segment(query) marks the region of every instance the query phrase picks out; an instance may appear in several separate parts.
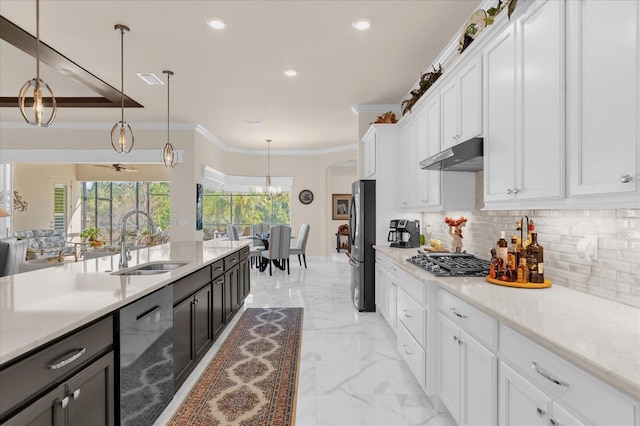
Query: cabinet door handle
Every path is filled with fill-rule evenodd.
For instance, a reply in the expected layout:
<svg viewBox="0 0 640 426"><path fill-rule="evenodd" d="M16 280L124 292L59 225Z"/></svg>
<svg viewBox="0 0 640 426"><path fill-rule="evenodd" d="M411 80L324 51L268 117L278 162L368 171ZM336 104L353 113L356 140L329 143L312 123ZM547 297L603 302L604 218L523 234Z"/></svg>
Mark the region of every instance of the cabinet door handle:
<svg viewBox="0 0 640 426"><path fill-rule="evenodd" d="M59 401L59 403L60 407L64 409L65 408L68 406L69 402L69 398L68 396Z"/></svg>
<svg viewBox="0 0 640 426"><path fill-rule="evenodd" d="M80 388L78 388L71 394L71 398L75 400L78 400L80 395Z"/></svg>
<svg viewBox="0 0 640 426"><path fill-rule="evenodd" d="M506 193L508 195L512 194L512 190L509 188L507 188Z"/></svg>
<svg viewBox="0 0 640 426"><path fill-rule="evenodd" d="M559 386L569 387L569 383L565 382L554 377L549 373L544 370L541 367L540 368L536 362L531 362L530 365L532 369L546 379L550 381Z"/></svg>
<svg viewBox="0 0 640 426"><path fill-rule="evenodd" d="M460 318L464 319L468 317L467 316L463 314L458 313L455 308L450 308L450 311L455 315Z"/></svg>
<svg viewBox="0 0 640 426"><path fill-rule="evenodd" d="M412 355L414 353L409 350L408 346L404 345L402 345L404 353L408 355Z"/></svg>
<svg viewBox="0 0 640 426"><path fill-rule="evenodd" d="M52 364L51 363L48 367L49 369L54 370L61 368L71 363L76 360L80 357L86 352L86 348L82 348L82 349L77 350L73 355L59 362Z"/></svg>
<svg viewBox="0 0 640 426"><path fill-rule="evenodd" d="M217 283L214 284L222 284L225 282L223 281L225 280L221 279L215 282Z"/></svg>
<svg viewBox="0 0 640 426"><path fill-rule="evenodd" d="M407 310L403 310L404 315L408 318L412 318L414 316L410 314L412 313L411 312Z"/></svg>
<svg viewBox="0 0 640 426"><path fill-rule="evenodd" d="M460 345L463 343L461 339L457 336L455 336L454 335L453 340L456 342Z"/></svg>
<svg viewBox="0 0 640 426"><path fill-rule="evenodd" d="M514 194L517 194L521 191L517 188L514 188L513 191Z"/></svg>
<svg viewBox="0 0 640 426"><path fill-rule="evenodd" d="M539 407L536 407L537 412L540 416L544 416L546 413L547 412L543 409Z"/></svg>
<svg viewBox="0 0 640 426"><path fill-rule="evenodd" d="M620 179L621 183L627 183L631 182L632 179L630 175L628 174L623 174Z"/></svg>
<svg viewBox="0 0 640 426"><path fill-rule="evenodd" d="M558 421L553 418L550 418L549 421L551 425L556 426L562 426L562 424Z"/></svg>

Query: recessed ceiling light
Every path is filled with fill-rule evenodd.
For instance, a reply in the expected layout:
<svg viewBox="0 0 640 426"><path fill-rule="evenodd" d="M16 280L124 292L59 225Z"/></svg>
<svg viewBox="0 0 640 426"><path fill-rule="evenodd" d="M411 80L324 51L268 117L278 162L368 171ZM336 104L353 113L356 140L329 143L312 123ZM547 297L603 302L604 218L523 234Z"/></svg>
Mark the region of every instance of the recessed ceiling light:
<svg viewBox="0 0 640 426"><path fill-rule="evenodd" d="M261 126L263 123L260 121L245 121L245 124L252 126Z"/></svg>
<svg viewBox="0 0 640 426"><path fill-rule="evenodd" d="M154 73L150 72L140 72L136 74L149 85L153 86L158 85L164 85L164 82L157 77Z"/></svg>
<svg viewBox="0 0 640 426"><path fill-rule="evenodd" d="M215 29L223 29L227 26L226 25L220 18L211 18L207 20L207 24L211 27Z"/></svg>
<svg viewBox="0 0 640 426"><path fill-rule="evenodd" d="M353 28L362 31L369 29L371 25L371 21L368 19L358 19L352 23Z"/></svg>
<svg viewBox="0 0 640 426"><path fill-rule="evenodd" d="M298 72L296 69L288 69L283 71L286 76L292 77L297 76Z"/></svg>

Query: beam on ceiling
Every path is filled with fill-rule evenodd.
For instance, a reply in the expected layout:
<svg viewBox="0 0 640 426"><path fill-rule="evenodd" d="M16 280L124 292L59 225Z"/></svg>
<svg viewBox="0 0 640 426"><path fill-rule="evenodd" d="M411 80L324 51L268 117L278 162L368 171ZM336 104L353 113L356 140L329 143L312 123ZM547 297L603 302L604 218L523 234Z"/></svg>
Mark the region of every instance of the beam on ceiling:
<svg viewBox="0 0 640 426"><path fill-rule="evenodd" d="M122 103L122 92L113 87L46 44L40 41L40 60L60 72L92 90L100 96L92 97L56 97L57 107L91 108L95 107L104 108L120 108ZM35 37L2 16L0 16L0 38L26 53L35 58L37 41ZM0 97L0 107L16 107L18 103L18 97ZM124 94L124 106L137 108L144 107Z"/></svg>

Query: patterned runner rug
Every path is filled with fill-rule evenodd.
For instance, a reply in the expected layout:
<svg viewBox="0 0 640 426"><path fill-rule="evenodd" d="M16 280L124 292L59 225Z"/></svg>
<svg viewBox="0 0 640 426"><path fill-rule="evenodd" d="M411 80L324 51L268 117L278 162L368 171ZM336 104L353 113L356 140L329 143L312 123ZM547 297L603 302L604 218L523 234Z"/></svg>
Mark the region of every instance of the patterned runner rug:
<svg viewBox="0 0 640 426"><path fill-rule="evenodd" d="M225 426L229 425L256 426L286 426L295 424L296 397L302 334L303 308L248 308L176 412L168 424L173 426L198 425Z"/></svg>

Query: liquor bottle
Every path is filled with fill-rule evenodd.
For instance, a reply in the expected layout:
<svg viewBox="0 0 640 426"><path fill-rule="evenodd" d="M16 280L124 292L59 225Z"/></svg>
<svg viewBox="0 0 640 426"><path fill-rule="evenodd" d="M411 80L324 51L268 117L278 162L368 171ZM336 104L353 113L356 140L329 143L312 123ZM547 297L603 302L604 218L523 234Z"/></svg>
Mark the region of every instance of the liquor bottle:
<svg viewBox="0 0 640 426"><path fill-rule="evenodd" d="M497 275L497 269L498 265L497 264L496 249L492 247L491 251L491 255L490 266L489 274L490 278L495 279Z"/></svg>
<svg viewBox="0 0 640 426"><path fill-rule="evenodd" d="M510 282L515 282L517 279L517 273L515 269L513 267L510 261L508 261L506 265L504 273L501 277L502 282L503 281Z"/></svg>
<svg viewBox="0 0 640 426"><path fill-rule="evenodd" d="M514 271L518 264L517 244L517 240L515 235L511 235L511 245L508 249L507 258L507 262L511 264Z"/></svg>
<svg viewBox="0 0 640 426"><path fill-rule="evenodd" d="M535 232L535 225L533 221L528 222L527 236L526 241L522 243L526 251L527 247L531 244L532 238L532 233Z"/></svg>
<svg viewBox="0 0 640 426"><path fill-rule="evenodd" d="M527 265L527 260L525 257L521 257L519 261L519 265L517 271L517 282L520 283L526 283L528 282L528 278L529 272Z"/></svg>
<svg viewBox="0 0 640 426"><path fill-rule="evenodd" d="M532 242L527 248L527 259L529 271L529 281L533 283L544 283L544 270L543 251L543 247L538 244L537 239L537 233L533 232L531 235Z"/></svg>
<svg viewBox="0 0 640 426"><path fill-rule="evenodd" d="M505 231L500 231L500 237L496 244L496 247L497 257L503 260L503 265L506 265L506 263L508 259L508 246L507 242L505 238Z"/></svg>

